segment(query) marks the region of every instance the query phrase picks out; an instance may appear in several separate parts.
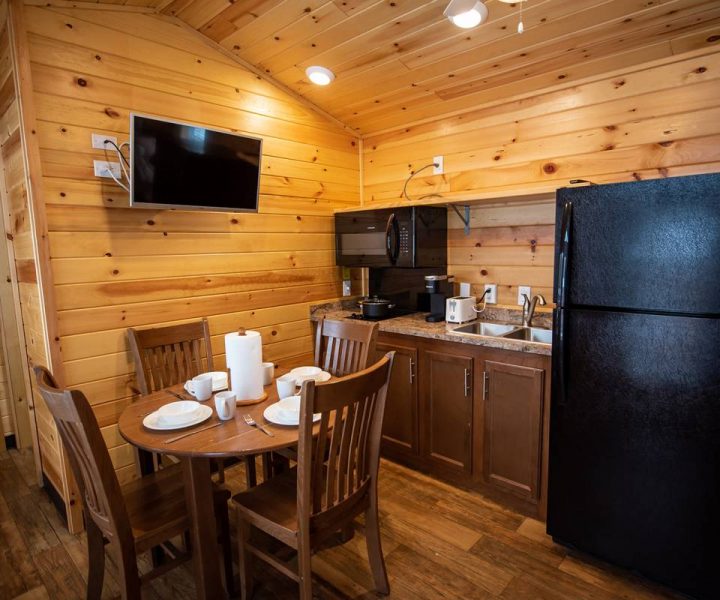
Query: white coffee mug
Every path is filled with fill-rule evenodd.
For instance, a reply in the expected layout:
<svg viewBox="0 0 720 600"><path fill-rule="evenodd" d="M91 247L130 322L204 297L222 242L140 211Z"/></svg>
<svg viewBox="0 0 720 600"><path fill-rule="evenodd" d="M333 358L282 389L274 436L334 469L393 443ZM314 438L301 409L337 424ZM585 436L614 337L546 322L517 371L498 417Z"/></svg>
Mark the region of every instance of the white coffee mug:
<svg viewBox="0 0 720 600"><path fill-rule="evenodd" d="M234 393L230 391L224 391L216 394L214 399L216 411L220 420L229 420L234 418L236 407L236 397Z"/></svg>
<svg viewBox="0 0 720 600"><path fill-rule="evenodd" d="M212 375L209 373L205 373L194 377L186 382L185 389L199 401L204 401L209 399L212 395Z"/></svg>
<svg viewBox="0 0 720 600"><path fill-rule="evenodd" d="M274 378L274 363L270 362L262 362L263 374L263 385L266 386L271 384Z"/></svg>
<svg viewBox="0 0 720 600"><path fill-rule="evenodd" d="M281 399L294 395L296 386L296 381L294 376L290 374L285 374L277 379L276 382L278 394L279 399Z"/></svg>

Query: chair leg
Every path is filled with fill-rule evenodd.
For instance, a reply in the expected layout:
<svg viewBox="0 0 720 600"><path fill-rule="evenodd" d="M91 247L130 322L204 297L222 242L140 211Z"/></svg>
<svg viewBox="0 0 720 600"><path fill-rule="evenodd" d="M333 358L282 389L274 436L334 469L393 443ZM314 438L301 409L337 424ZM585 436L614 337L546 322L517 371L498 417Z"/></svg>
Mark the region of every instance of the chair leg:
<svg viewBox="0 0 720 600"><path fill-rule="evenodd" d="M390 593L389 583L382 549L377 506L377 500L375 496L365 513L366 529L366 541L369 561L375 585L376 591L386 595Z"/></svg>
<svg viewBox="0 0 720 600"><path fill-rule="evenodd" d="M87 600L99 600L102 594L105 566L105 558L104 541L102 533L92 519L87 518L87 532L88 554L89 567L87 589Z"/></svg>
<svg viewBox="0 0 720 600"><path fill-rule="evenodd" d="M312 600L312 582L311 559L311 550L309 537L300 533L298 540L298 550L297 548L299 582L300 600Z"/></svg>
<svg viewBox="0 0 720 600"><path fill-rule="evenodd" d="M217 515L217 523L219 534L219 541L223 557L224 568L226 587L228 593L231 598L235 596L235 590L233 569L232 552L228 512L227 507L222 507Z"/></svg>
<svg viewBox="0 0 720 600"><path fill-rule="evenodd" d="M218 479L218 483L223 484L225 483L225 471L224 460L222 459L217 459L217 467Z"/></svg>
<svg viewBox="0 0 720 600"><path fill-rule="evenodd" d="M248 489L257 486L257 479L256 466L255 455L251 455L244 458L245 462L246 472L246 484Z"/></svg>
<svg viewBox="0 0 720 600"><path fill-rule="evenodd" d="M237 517L236 523L237 531L239 566L240 588L241 600L248 600L251 598L253 585L252 576L252 554L247 550L246 545L250 540L250 525L242 517L239 511L236 511Z"/></svg>
<svg viewBox="0 0 720 600"><path fill-rule="evenodd" d="M135 553L134 548L119 548L117 553L118 582L121 587L121 596L122 600L136 600L141 598L141 584L137 566L137 559Z"/></svg>

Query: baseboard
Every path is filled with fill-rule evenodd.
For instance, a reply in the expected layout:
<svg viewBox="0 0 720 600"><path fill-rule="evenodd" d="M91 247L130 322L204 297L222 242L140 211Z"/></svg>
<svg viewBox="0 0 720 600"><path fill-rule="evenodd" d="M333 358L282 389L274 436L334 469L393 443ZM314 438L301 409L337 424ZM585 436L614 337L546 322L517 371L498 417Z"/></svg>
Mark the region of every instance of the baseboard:
<svg viewBox="0 0 720 600"><path fill-rule="evenodd" d="M43 480L43 487L50 499L57 509L63 519L63 520L67 528L67 515L65 503L60 493L59 492L43 472L42 478Z"/></svg>

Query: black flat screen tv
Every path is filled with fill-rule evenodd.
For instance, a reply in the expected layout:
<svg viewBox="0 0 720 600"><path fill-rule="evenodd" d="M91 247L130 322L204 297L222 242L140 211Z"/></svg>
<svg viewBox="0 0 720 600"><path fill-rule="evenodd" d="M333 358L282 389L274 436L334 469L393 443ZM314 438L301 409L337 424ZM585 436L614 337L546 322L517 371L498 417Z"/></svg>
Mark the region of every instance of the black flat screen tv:
<svg viewBox="0 0 720 600"><path fill-rule="evenodd" d="M130 153L131 159L130 206L143 207L257 212L258 206L260 166L262 140L255 138L132 113L131 118Z"/></svg>

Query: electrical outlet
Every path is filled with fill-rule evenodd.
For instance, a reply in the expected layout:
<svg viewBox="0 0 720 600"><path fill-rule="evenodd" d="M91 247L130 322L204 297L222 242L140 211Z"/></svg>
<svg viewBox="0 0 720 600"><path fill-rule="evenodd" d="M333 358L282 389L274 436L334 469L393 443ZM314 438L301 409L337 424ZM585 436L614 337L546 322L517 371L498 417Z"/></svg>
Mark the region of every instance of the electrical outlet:
<svg viewBox="0 0 720 600"><path fill-rule="evenodd" d="M433 163L438 166L433 166L433 174L435 175L444 174L444 157L441 155L433 157Z"/></svg>
<svg viewBox="0 0 720 600"><path fill-rule="evenodd" d="M484 290L490 290L485 296L485 302L488 304L497 304L497 284L484 284Z"/></svg>
<svg viewBox="0 0 720 600"><path fill-rule="evenodd" d="M112 136L103 134L96 133L92 133L91 138L92 148L104 150L102 149L115 150L111 144L106 144L105 141L108 140L113 142L117 145L117 137Z"/></svg>
<svg viewBox="0 0 720 600"><path fill-rule="evenodd" d="M518 305L524 305L524 300L523 295L527 295L530 300L531 296L531 286L518 286Z"/></svg>
<svg viewBox="0 0 720 600"><path fill-rule="evenodd" d="M111 172L119 181L122 176L120 163L107 161L94 160L93 163L95 176L98 177L112 178L109 172Z"/></svg>
<svg viewBox="0 0 720 600"><path fill-rule="evenodd" d="M351 284L351 280L343 280L343 286L342 290L343 296L350 296L352 293Z"/></svg>

